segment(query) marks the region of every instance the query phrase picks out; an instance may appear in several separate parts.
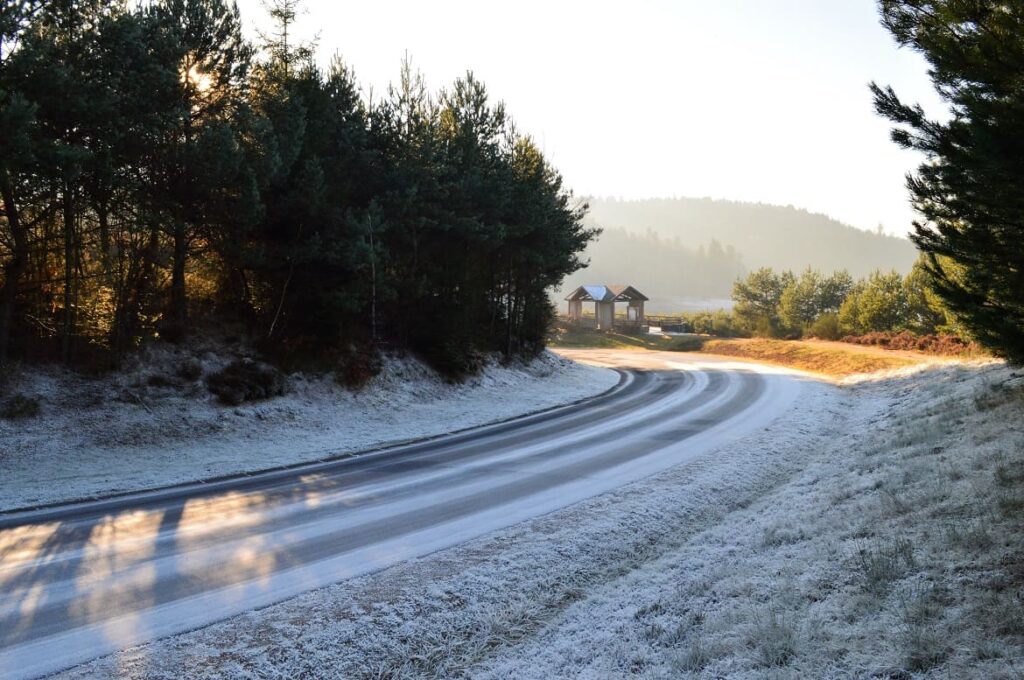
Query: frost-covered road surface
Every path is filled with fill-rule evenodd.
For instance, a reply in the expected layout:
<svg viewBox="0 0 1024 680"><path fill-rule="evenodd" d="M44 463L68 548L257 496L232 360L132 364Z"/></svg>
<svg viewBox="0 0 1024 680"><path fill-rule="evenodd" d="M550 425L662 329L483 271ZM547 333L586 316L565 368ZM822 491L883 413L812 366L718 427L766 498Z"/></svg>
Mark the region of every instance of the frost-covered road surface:
<svg viewBox="0 0 1024 680"><path fill-rule="evenodd" d="M557 509L690 460L768 424L798 399L805 380L792 373L740 364L649 353L595 353L604 364L618 364L624 377L615 390L589 402L497 425L349 459L214 484L197 485L0 518L0 678L37 677L137 643L192 629L323 586L419 556Z"/></svg>

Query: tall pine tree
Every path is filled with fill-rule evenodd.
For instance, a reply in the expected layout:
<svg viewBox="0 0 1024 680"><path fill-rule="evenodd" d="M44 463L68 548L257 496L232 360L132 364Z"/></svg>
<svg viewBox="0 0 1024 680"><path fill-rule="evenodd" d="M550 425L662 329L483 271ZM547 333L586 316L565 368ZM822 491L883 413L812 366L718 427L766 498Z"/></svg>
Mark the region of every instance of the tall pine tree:
<svg viewBox="0 0 1024 680"><path fill-rule="evenodd" d="M937 91L950 105L952 116L948 122L931 121L920 106L903 103L891 87L871 86L877 111L898 125L891 137L901 147L922 151L928 158L907 181L913 203L925 220L915 223L914 241L927 256L925 267L932 277L934 289L970 334L990 349L1016 363L1024 363L1024 193L1020 192L1024 182L1024 6L1017 2L942 0L881 0L882 22L901 44L921 53L930 64L929 72Z"/></svg>

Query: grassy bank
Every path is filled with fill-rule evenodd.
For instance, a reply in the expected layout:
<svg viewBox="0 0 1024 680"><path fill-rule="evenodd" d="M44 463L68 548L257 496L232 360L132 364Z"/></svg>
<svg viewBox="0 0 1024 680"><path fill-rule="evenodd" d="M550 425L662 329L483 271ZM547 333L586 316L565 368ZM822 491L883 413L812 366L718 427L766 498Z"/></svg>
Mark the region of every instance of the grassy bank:
<svg viewBox="0 0 1024 680"><path fill-rule="evenodd" d="M1021 519L1024 508L1024 434L1017 425L1024 416L1024 383L1004 366L950 366L853 386L844 413L835 417L836 431L808 449L804 470L677 547L588 592L541 632L488 660L473 677L507 677L512 670L526 676L729 678L986 678L1009 680L1024 673L1024 544Z"/></svg>
<svg viewBox="0 0 1024 680"><path fill-rule="evenodd" d="M693 335L679 336L646 335L640 336L577 330L568 330L556 334L551 341L551 347L579 349L586 348L697 352L779 365L836 377L900 368L927 361L934 361L936 357L914 352L893 352L874 347L832 342L762 339L724 339Z"/></svg>
<svg viewBox="0 0 1024 680"><path fill-rule="evenodd" d="M587 330L565 330L554 335L549 342L551 347L570 348L633 349L642 349L664 351L699 351L704 343L704 339L699 336L630 335L612 332L606 333Z"/></svg>
<svg viewBox="0 0 1024 680"><path fill-rule="evenodd" d="M841 346L837 343L819 343L814 341L760 339L712 339L703 343L700 352L733 357L780 365L837 377L894 369L934 360L926 355L915 356L887 353L883 350L874 351L855 345Z"/></svg>

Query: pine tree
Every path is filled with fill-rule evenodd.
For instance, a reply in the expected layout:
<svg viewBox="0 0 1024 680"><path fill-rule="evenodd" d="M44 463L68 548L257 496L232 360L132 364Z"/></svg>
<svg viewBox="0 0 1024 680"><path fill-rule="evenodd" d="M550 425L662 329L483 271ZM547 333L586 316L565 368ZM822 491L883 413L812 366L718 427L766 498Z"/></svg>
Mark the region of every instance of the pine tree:
<svg viewBox="0 0 1024 680"><path fill-rule="evenodd" d="M903 329L908 319L908 306L903 285L903 277L894 270L887 273L876 271L868 276L859 292L857 304L858 308L858 325L865 332L891 332Z"/></svg>
<svg viewBox="0 0 1024 680"><path fill-rule="evenodd" d="M40 3L24 0L0 4L0 139L4 140L0 156L0 216L3 220L0 243L9 244L6 248L1 245L3 282L0 286L0 380L5 375L19 289L29 265L30 251L30 216L23 213L24 197L19 194L19 177L28 172L33 160L32 129L34 125L35 107L18 89L18 80L11 67L11 59L21 45L24 32Z"/></svg>
<svg viewBox="0 0 1024 680"><path fill-rule="evenodd" d="M938 332L950 332L955 330L947 316L945 308L932 290L930 285L931 277L926 268L926 257L923 253L903 281L904 294L907 302L907 328L917 334L930 334Z"/></svg>
<svg viewBox="0 0 1024 680"><path fill-rule="evenodd" d="M262 47L270 57L269 64L279 67L286 78L290 75L295 65L302 66L312 61L316 42L304 42L296 40L294 36L294 23L301 12L302 0L264 0L263 5L274 24L273 30L269 33L261 33Z"/></svg>
<svg viewBox="0 0 1024 680"><path fill-rule="evenodd" d="M914 224L913 240L927 256L925 265L937 293L967 331L986 347L1016 363L1024 363L1024 192L1024 87L1024 6L1017 2L941 0L881 0L882 22L901 44L921 53L929 61L931 78L939 94L950 104L952 116L948 123L929 119L920 106L904 104L891 87L872 86L877 111L898 125L891 136L898 145L923 152L928 158L907 181L914 206L924 219Z"/></svg>
<svg viewBox="0 0 1024 680"><path fill-rule="evenodd" d="M240 16L236 5L222 0L161 0L152 10L162 30L159 49L167 67L166 76L155 95L166 104L169 116L159 160L165 228L173 241L170 294L164 326L164 335L173 341L182 338L188 331L188 299L186 287L186 266L195 242L202 237L215 237L219 218L227 212L225 202L232 192L225 181L237 175L241 154L234 140L234 116L243 99L252 50L242 37Z"/></svg>
<svg viewBox="0 0 1024 680"><path fill-rule="evenodd" d="M820 293L823 281L820 272L808 267L784 289L780 296L779 303L779 318L787 328L798 332L811 323L822 312L819 308Z"/></svg>
<svg viewBox="0 0 1024 680"><path fill-rule="evenodd" d="M780 305L783 292L795 282L795 276L789 271L778 274L771 269L764 267L750 273L745 279L736 281L733 286L732 297L735 303L734 311L739 321L750 331L758 335L771 337L779 334L781 329Z"/></svg>
<svg viewBox="0 0 1024 680"><path fill-rule="evenodd" d="M818 315L825 314L837 314L842 304L854 285L853 278L847 270L840 270L822 279L818 292L816 310Z"/></svg>
<svg viewBox="0 0 1024 680"><path fill-rule="evenodd" d="M278 27L265 44L265 57L250 70L251 50L242 38L236 5L228 0L159 0L131 5L119 0L20 1L0 3L0 369L9 355L114 361L146 338L182 339L190 330L195 312L242 322L277 359L297 348L325 354L381 342L413 349L452 374L473 370L479 352L531 353L541 348L553 313L546 291L581 266L580 253L597 232L582 225L585 206L576 202L531 139L519 135L501 104L490 102L484 84L470 74L436 97L406 59L399 82L382 102L365 102L352 72L337 60L325 71L312 62L312 47L293 41L298 0L271 0L267 6Z"/></svg>

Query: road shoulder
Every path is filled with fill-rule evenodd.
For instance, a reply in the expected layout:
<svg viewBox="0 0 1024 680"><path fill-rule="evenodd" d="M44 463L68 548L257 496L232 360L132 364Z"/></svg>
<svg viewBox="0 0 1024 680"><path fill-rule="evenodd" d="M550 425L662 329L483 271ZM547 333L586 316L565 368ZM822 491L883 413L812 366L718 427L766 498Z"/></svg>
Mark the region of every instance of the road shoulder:
<svg viewBox="0 0 1024 680"><path fill-rule="evenodd" d="M803 408L793 408L768 427L690 462L620 489L447 550L321 590L190 633L117 654L65 673L63 677L174 677L187 672L190 677L219 677L236 674L320 677L328 673L333 677L387 677L413 675L449 676L535 635L596 588L678 548L691 536L752 503L793 476L805 463L808 450L820 450L826 441L837 436L853 410L839 389L823 383L807 382Z"/></svg>
<svg viewBox="0 0 1024 680"><path fill-rule="evenodd" d="M481 374L459 384L447 383L419 362L407 357L386 362L383 372L361 390L352 392L327 377L291 376L291 393L266 401L225 408L206 393L188 393L153 387L143 401L125 400L126 384L145 383L145 375L93 380L54 370L26 376L22 387L44 399L42 414L33 420L0 421L0 475L5 480L0 491L0 511L138 491L307 462L496 422L586 399L609 390L619 382L618 372L581 365L547 353L529 365L490 363Z"/></svg>

